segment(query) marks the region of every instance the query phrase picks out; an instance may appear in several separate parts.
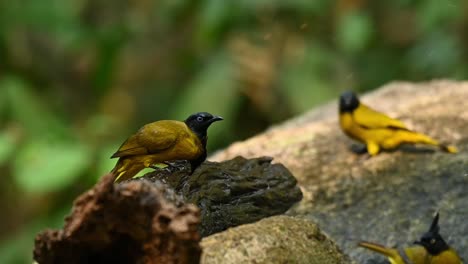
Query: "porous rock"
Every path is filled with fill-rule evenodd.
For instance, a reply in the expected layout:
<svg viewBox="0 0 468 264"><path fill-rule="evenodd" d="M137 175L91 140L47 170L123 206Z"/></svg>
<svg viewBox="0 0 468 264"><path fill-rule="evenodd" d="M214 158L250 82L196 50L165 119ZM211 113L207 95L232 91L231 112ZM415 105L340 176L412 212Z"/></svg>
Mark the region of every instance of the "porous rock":
<svg viewBox="0 0 468 264"><path fill-rule="evenodd" d="M114 184L114 176L110 174L101 179L96 186L79 197L75 201L71 215L66 218L63 229L57 230L46 230L37 235L35 242L34 259L40 264L53 263L142 263L146 264L159 263L198 263L200 258L199 235L196 228L199 223L199 211L194 205L182 205L181 200L169 189L160 184L154 184L147 181L130 182L119 184Z"/></svg>

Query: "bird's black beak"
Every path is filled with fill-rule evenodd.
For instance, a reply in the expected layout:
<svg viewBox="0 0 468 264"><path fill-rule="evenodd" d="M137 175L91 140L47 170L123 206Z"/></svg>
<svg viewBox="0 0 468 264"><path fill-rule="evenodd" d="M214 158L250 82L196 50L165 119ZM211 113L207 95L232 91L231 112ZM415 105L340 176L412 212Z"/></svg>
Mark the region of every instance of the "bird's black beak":
<svg viewBox="0 0 468 264"><path fill-rule="evenodd" d="M213 116L210 121L210 123L212 123L218 121L224 120L222 117L218 116Z"/></svg>
<svg viewBox="0 0 468 264"><path fill-rule="evenodd" d="M423 244L419 241L414 241L413 244L421 245Z"/></svg>

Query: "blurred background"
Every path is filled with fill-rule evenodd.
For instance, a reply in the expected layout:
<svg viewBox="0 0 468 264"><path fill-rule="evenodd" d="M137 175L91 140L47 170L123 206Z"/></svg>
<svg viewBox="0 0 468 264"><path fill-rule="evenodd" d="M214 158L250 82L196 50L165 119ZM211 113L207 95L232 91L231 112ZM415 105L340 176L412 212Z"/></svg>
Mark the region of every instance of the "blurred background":
<svg viewBox="0 0 468 264"><path fill-rule="evenodd" d="M0 0L0 213L0 263L31 263L33 239L37 232L47 227L60 227L73 199L88 188L113 167L116 161L108 159L126 138L144 124L159 119L184 119L193 112L206 111L225 117L225 121L213 125L210 129L209 152L260 132L271 125L301 113L327 101L335 100L341 91L348 89L365 92L393 80L421 81L437 78L466 79L468 74L468 1L460 0L334 0L239 0L235 1L205 0L194 1L182 0L67 0Z"/></svg>

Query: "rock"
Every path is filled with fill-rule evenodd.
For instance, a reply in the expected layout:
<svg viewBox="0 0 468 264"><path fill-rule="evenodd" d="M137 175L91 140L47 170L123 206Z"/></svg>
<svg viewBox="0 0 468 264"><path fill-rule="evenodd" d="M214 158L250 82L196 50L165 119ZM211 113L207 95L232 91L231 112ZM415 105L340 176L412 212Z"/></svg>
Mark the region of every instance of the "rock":
<svg viewBox="0 0 468 264"><path fill-rule="evenodd" d="M286 216L274 216L254 223L231 228L224 232L207 237L202 240L201 244L203 251L201 261L202 264L214 264L221 263L225 264L252 263L261 264L292 263L327 264L338 263L343 264L351 262L337 247L327 236L323 234L317 226L309 221Z"/></svg>
<svg viewBox="0 0 468 264"><path fill-rule="evenodd" d="M198 263L200 257L199 236L197 230L199 222L199 211L194 205L180 205L180 199L175 194L161 185L153 184L147 181L129 182L117 185L113 182L114 176L110 174L101 179L96 186L76 199L74 205L72 214L66 218L64 229L58 230L47 230L42 232L36 237L34 253L34 260L41 264L50 263L148 263Z"/></svg>
<svg viewBox="0 0 468 264"><path fill-rule="evenodd" d="M186 202L195 204L201 209L201 223L199 228L200 234L204 236L225 230L230 227L253 222L269 216L281 214L288 210L291 206L301 200L302 194L293 175L282 164L271 164L272 159L267 157L248 159L240 157L221 162L205 162L190 175L190 166L185 162L172 164L168 169L154 171L140 178L155 181L162 180L171 186L184 198Z"/></svg>
<svg viewBox="0 0 468 264"><path fill-rule="evenodd" d="M290 210L289 214L313 220L348 254L360 264L374 258L378 261L369 263L385 263L384 259L356 246L357 242L362 239L390 246L399 245L409 245L427 229L436 210L440 211L441 234L461 255L464 259L468 260L468 241L468 191L468 108L466 102L468 95L468 82L434 81L420 84L396 82L361 97L362 101L374 108L401 119L412 129L426 133L444 142L455 144L459 149L459 154L449 154L438 151L427 151L426 147L404 148L391 152L384 152L370 159L367 155L358 156L349 150L352 142L340 131L337 120L337 101L332 102L305 115L284 123L246 141L236 143L211 158L213 160L224 160L240 155L245 157L272 156L276 162L284 164L295 176L304 194L304 198L299 205Z"/></svg>

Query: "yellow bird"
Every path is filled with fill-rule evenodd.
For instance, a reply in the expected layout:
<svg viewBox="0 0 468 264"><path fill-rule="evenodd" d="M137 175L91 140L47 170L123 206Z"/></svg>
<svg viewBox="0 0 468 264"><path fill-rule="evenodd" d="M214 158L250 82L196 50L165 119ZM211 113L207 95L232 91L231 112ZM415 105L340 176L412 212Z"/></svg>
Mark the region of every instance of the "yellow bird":
<svg viewBox="0 0 468 264"><path fill-rule="evenodd" d="M131 178L144 168L153 167L155 164L178 160L190 160L192 172L206 159L207 129L214 122L224 119L205 112L201 112L189 116L184 122L173 120L162 120L147 124L138 130L138 132L128 138L112 156L111 158L120 158L111 172L116 176L116 183Z"/></svg>
<svg viewBox="0 0 468 264"><path fill-rule="evenodd" d="M445 152L454 153L458 151L456 147L444 145L440 143L436 140L424 134L409 130L400 120L394 119L367 106L360 102L357 96L352 91L347 91L340 96L339 107L339 118L340 126L344 133L350 137L365 144L368 153L372 156L377 155L381 149L389 150L394 149L403 144L424 144L433 145L438 147Z"/></svg>
<svg viewBox="0 0 468 264"><path fill-rule="evenodd" d="M389 260L391 264L462 264L461 259L455 250L449 247L449 246L444 240L439 233L439 227L438 222L439 218L439 214L437 213L433 220L430 229L421 237L419 241L415 241L416 246L408 247L401 250L394 248L389 248L375 243L367 242L360 242L358 245L386 256Z"/></svg>

